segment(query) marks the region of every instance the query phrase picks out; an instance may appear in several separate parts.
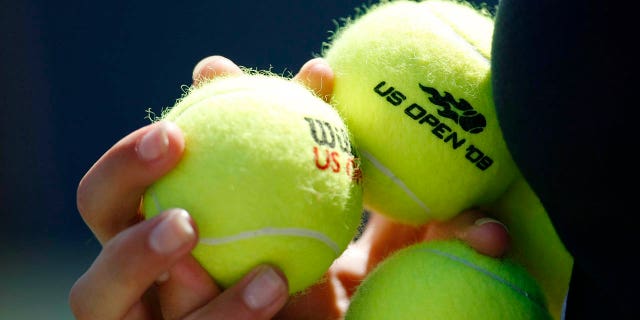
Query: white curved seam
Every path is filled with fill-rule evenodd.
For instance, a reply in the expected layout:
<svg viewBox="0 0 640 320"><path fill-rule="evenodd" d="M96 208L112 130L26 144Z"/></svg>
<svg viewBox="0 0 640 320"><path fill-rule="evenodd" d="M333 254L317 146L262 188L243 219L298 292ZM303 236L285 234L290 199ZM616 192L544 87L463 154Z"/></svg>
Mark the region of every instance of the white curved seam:
<svg viewBox="0 0 640 320"><path fill-rule="evenodd" d="M528 292L505 279L494 273L479 266L468 260L440 250L431 248L424 251L426 251L440 256L463 264L481 273L486 275L491 278L506 286L527 299L540 308L544 308L542 304L532 298Z"/></svg>
<svg viewBox="0 0 640 320"><path fill-rule="evenodd" d="M388 168L386 167L371 154L365 151L361 151L361 155L367 159L380 171L399 187L419 206L427 213L430 213L430 209L426 205L425 203L421 201L417 195L399 178Z"/></svg>
<svg viewBox="0 0 640 320"><path fill-rule="evenodd" d="M266 227L261 229L245 231L225 237L205 238L201 238L199 242L202 244L215 246L248 239L265 236L290 236L306 238L320 241L327 246L334 252L336 256L339 256L341 251L337 244L323 233L308 229L300 228L286 228Z"/></svg>
<svg viewBox="0 0 640 320"><path fill-rule="evenodd" d="M456 36L460 39L469 47L477 54L488 64L490 64L490 58L486 56L474 45L466 38L453 27L446 19L442 17L442 15L437 12L437 9L432 7L432 12L433 16L437 19L444 25Z"/></svg>
<svg viewBox="0 0 640 320"><path fill-rule="evenodd" d="M260 229L247 231L224 237L210 238L201 238L198 242L207 245L219 245L262 236L291 236L308 238L320 241L331 249L337 258L341 253L340 247L331 239L324 234L313 230L301 228L286 228L266 227ZM151 193L157 212L163 211L155 192L151 189Z"/></svg>

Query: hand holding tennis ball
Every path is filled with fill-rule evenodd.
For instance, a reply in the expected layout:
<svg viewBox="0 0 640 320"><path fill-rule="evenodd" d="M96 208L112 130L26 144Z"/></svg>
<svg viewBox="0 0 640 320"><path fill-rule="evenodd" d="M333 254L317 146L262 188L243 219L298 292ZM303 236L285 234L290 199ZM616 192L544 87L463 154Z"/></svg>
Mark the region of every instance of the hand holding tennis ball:
<svg viewBox="0 0 640 320"><path fill-rule="evenodd" d="M336 75L332 103L340 112L354 136L363 160L365 206L371 210L411 224L422 224L432 219L445 220L466 209L490 203L499 197L515 178L517 170L503 139L493 103L490 76L490 60L493 21L488 13L458 1L434 0L418 2L397 0L381 2L368 8L353 19L348 19L325 46L323 54Z"/></svg>
<svg viewBox="0 0 640 320"><path fill-rule="evenodd" d="M282 77L254 72L250 74L219 77L190 90L169 110L162 115L162 120L172 121L183 131L185 142L184 156L176 167L147 190L143 200L143 211L149 218L169 208L178 207L186 209L199 227L200 242L193 251L194 256L219 284L226 288L259 264L272 264L281 269L288 279L290 293L301 291L318 281L356 234L362 210L359 162L348 130L336 111L300 83Z"/></svg>
<svg viewBox="0 0 640 320"><path fill-rule="evenodd" d="M345 316L345 320L448 319L452 320L481 319L552 319L547 309L545 298L536 282L525 269L507 259L496 259L478 253L464 243L451 240L416 244L398 251L381 263L367 276L354 295Z"/></svg>

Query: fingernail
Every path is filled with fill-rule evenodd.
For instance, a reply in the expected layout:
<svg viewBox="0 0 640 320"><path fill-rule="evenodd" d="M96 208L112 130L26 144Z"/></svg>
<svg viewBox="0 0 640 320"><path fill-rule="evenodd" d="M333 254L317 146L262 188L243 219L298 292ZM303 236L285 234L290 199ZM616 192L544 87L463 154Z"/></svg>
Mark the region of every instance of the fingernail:
<svg viewBox="0 0 640 320"><path fill-rule="evenodd" d="M169 124L166 122L161 122L141 138L136 147L136 151L141 160L150 161L157 159L167 151L169 146L169 140L168 136Z"/></svg>
<svg viewBox="0 0 640 320"><path fill-rule="evenodd" d="M149 241L151 249L160 254L169 254L177 250L184 245L192 241L195 237L195 231L190 223L188 214L185 210L179 209L171 209L160 223L156 225L153 231L151 232Z"/></svg>
<svg viewBox="0 0 640 320"><path fill-rule="evenodd" d="M229 59L225 57L216 55L217 56L211 56L203 59L197 63L192 72L192 79L196 85L219 76L231 74L235 72L241 72L241 70Z"/></svg>
<svg viewBox="0 0 640 320"><path fill-rule="evenodd" d="M216 59L213 57L209 57L199 61L194 68L192 72L192 80L197 81L201 80L202 76L201 73L202 73L201 69L203 69L207 63L208 64L212 59Z"/></svg>
<svg viewBox="0 0 640 320"><path fill-rule="evenodd" d="M330 66L325 59L319 58L317 58L313 60L313 64L311 68L313 70L320 73L320 74L324 74L323 73L318 71L321 71L331 70Z"/></svg>
<svg viewBox="0 0 640 320"><path fill-rule="evenodd" d="M278 300L283 295L287 294L287 290L286 285L281 277L270 267L262 266L243 292L243 299L248 307L254 310L262 309Z"/></svg>
<svg viewBox="0 0 640 320"><path fill-rule="evenodd" d="M477 226L481 226L488 223L493 223L501 225L507 232L509 231L506 225L499 221L488 217L482 217L475 221L474 224Z"/></svg>

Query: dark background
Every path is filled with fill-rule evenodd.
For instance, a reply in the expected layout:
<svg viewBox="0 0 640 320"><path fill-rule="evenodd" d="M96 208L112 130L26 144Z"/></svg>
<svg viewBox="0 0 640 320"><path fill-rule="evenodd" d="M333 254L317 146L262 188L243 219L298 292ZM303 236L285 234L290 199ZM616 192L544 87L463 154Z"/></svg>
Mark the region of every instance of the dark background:
<svg viewBox="0 0 640 320"><path fill-rule="evenodd" d="M42 1L31 0L14 1L0 0L0 164L0 275L0 319L68 319L72 317L67 304L67 294L73 283L88 267L100 250L100 246L83 222L76 209L75 196L77 184L93 163L120 138L149 122L145 117L148 108L156 111L171 105L182 92L179 86L190 84L192 69L200 59L215 54L225 55L242 66L296 73L302 64L320 52L321 45L335 28L335 19L349 15L367 0L241 1Z"/></svg>

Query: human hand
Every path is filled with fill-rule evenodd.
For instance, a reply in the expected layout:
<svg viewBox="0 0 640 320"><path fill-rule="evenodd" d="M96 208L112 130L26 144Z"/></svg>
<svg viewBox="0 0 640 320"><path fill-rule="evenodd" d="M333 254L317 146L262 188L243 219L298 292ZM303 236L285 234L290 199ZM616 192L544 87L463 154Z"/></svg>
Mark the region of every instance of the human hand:
<svg viewBox="0 0 640 320"><path fill-rule="evenodd" d="M137 130L120 141L104 154L87 173L78 187L78 208L84 220L103 245L103 250L89 269L75 284L71 292L70 301L74 314L79 318L123 319L178 318L196 319L208 317L242 319L300 319L340 319L348 304L348 299L360 282L373 267L394 251L416 242L432 239L458 238L466 241L479 251L492 256L502 256L508 245L508 236L503 226L493 220L486 220L480 211L466 212L447 222L436 222L417 227L403 225L373 213L362 237L348 248L344 255L335 262L322 281L305 292L291 298L288 303L286 280L278 270L268 266L260 266L235 285L223 291L189 253L197 242L197 227L186 212L176 209L170 210L155 218L144 221L138 210L142 195L147 187L178 163L185 144L179 129L171 123L159 122ZM294 78L311 88L328 102L333 88L333 73L323 59L313 59L306 63ZM224 57L214 56L203 59L193 70L194 86L206 79L225 74L237 74L242 72L238 66ZM476 225L476 221L489 223Z"/></svg>
<svg viewBox="0 0 640 320"><path fill-rule="evenodd" d="M82 179L77 189L77 206L83 219L103 246L102 250L91 266L76 282L70 292L70 304L75 317L81 319L269 319L285 304L288 294L286 279L277 269L267 266L259 266L232 287L223 291L190 254L198 239L197 227L184 210L171 209L152 219L144 220L139 211L140 201L146 188L174 167L179 161L184 149L184 140L178 127L168 122L158 122L139 129L120 140L97 161ZM216 74L241 72L236 65L224 58L212 62Z"/></svg>

